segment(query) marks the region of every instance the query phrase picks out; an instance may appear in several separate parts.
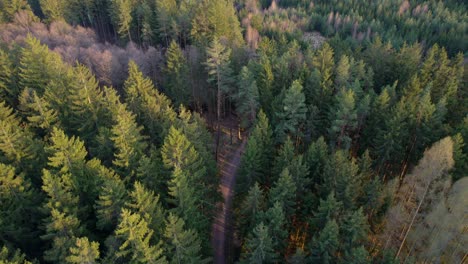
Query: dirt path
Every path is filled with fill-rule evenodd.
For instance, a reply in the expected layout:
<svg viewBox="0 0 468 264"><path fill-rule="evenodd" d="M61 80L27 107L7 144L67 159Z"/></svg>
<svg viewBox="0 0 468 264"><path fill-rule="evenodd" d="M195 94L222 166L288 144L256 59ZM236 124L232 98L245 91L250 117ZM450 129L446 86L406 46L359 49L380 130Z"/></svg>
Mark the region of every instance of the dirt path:
<svg viewBox="0 0 468 264"><path fill-rule="evenodd" d="M225 202L218 207L219 212L213 224L212 235L212 240L214 251L214 264L226 264L226 237L232 237L227 233L231 230L229 229L231 210L233 193L235 185L235 180L237 171L240 164L242 154L246 144L245 138L239 147L232 153L226 153L223 158L219 158L218 164L221 174L221 183L220 188Z"/></svg>

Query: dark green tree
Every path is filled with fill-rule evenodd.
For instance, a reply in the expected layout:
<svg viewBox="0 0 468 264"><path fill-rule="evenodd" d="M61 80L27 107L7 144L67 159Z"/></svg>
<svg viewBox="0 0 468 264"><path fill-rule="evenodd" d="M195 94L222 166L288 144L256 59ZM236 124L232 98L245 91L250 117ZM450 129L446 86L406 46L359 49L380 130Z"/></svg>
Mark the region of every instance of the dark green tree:
<svg viewBox="0 0 468 264"><path fill-rule="evenodd" d="M287 90L284 98L281 105L282 105L281 111L277 113L277 117L278 123L275 130L277 142L284 142L287 136L288 135L292 136L297 142L302 136L303 131L306 118L307 108L305 104L305 97L303 92L303 88L299 80L297 80L292 83L291 87Z"/></svg>
<svg viewBox="0 0 468 264"><path fill-rule="evenodd" d="M184 224L185 226L184 220L171 213L168 218L164 235L168 243L167 249L167 254L171 260L170 263L207 263L209 259L204 259L201 254L201 243L196 232L192 230L185 230Z"/></svg>
<svg viewBox="0 0 468 264"><path fill-rule="evenodd" d="M261 222L254 228L252 232L247 239L245 247L245 251L241 255L241 263L253 263L257 264L275 262L278 258L277 254L273 248L273 242L271 237L269 233L268 227Z"/></svg>

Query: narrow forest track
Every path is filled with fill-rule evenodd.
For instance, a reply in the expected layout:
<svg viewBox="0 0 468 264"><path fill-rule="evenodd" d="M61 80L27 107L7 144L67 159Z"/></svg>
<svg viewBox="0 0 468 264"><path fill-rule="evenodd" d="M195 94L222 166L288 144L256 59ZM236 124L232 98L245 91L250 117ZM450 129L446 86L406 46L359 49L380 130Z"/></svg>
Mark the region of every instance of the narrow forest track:
<svg viewBox="0 0 468 264"><path fill-rule="evenodd" d="M241 161L241 157L246 144L246 140L245 138L237 148L225 148L222 152L218 160L218 167L221 174L220 190L222 193L224 201L218 205L218 212L212 227L212 241L214 252L214 264L226 264L226 248L228 244L225 238L232 238L232 234L228 234L233 230L229 227L231 219L232 201L234 190L237 171Z"/></svg>

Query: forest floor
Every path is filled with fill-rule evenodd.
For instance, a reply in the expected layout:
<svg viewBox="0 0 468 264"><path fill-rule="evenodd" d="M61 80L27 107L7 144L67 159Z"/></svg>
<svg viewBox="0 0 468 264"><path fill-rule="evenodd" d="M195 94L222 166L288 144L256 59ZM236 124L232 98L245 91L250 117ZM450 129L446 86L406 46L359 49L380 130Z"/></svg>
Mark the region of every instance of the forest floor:
<svg viewBox="0 0 468 264"><path fill-rule="evenodd" d="M214 252L214 264L225 264L227 259L226 252L228 251L228 247L232 244L232 234L233 230L231 221L232 209L232 200L234 193L236 175L246 143L246 138L240 139L238 137L238 131L233 122L227 122L221 123L221 128L222 134L220 142L218 159L217 163L221 178L220 183L220 190L223 196L223 202L218 205L218 212L212 227L212 241Z"/></svg>

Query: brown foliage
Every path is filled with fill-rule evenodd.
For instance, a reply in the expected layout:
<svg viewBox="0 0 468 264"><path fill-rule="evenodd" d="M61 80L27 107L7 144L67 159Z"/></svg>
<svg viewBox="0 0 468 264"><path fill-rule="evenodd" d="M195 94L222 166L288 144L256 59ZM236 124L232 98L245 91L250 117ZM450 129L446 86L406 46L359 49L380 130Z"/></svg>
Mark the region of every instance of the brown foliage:
<svg viewBox="0 0 468 264"><path fill-rule="evenodd" d="M160 66L163 62L163 57L160 51L153 47L150 47L144 50L139 48L134 44L130 43L124 48L108 43L101 43L93 30L77 26L72 26L62 21L58 21L51 23L49 27L39 21L26 12L20 12L15 15L13 22L8 24L3 24L0 28L0 41L9 45L17 44L23 45L25 37L29 34L37 38L51 50L61 55L64 61L72 65L78 62L83 64L90 68L102 85L113 85L120 88L127 76L127 67L129 60L135 61L143 73L158 82L158 79Z"/></svg>

